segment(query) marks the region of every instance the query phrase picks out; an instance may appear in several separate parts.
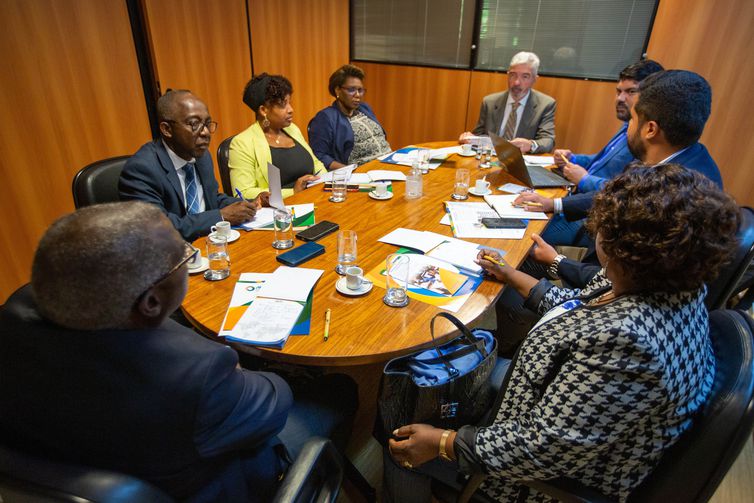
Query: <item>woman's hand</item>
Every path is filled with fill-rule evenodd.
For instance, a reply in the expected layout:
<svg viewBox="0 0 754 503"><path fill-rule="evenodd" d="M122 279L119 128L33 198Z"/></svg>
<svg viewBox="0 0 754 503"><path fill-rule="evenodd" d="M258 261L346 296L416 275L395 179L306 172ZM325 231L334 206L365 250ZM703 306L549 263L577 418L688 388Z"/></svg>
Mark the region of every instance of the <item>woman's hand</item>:
<svg viewBox="0 0 754 503"><path fill-rule="evenodd" d="M501 255L496 251L486 249L482 249L478 254L476 261L485 271L492 275L497 279L504 282L508 281L510 267L503 260Z"/></svg>
<svg viewBox="0 0 754 503"><path fill-rule="evenodd" d="M444 430L425 424L411 424L397 429L393 432L394 436L403 438L399 440L390 439L388 445L392 458L401 466L407 468L417 467L439 456L439 443ZM455 437L454 431L446 441L446 446L449 450Z"/></svg>
<svg viewBox="0 0 754 503"><path fill-rule="evenodd" d="M538 262L548 267L553 261L557 255L557 251L537 234L532 234L531 238L535 243L536 246L530 252L531 257Z"/></svg>
<svg viewBox="0 0 754 503"><path fill-rule="evenodd" d="M319 177L314 175L305 175L299 178L298 178L294 185L293 189L294 193L300 192L306 189L307 185L310 181L314 181L319 179Z"/></svg>

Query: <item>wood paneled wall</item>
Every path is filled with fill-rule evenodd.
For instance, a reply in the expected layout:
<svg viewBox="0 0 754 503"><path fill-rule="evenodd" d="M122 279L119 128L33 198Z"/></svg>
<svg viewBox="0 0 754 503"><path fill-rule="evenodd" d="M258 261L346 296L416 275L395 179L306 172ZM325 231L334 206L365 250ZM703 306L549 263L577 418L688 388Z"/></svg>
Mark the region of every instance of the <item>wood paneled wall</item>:
<svg viewBox="0 0 754 503"><path fill-rule="evenodd" d="M0 257L3 273L0 277L0 303L19 286L29 280L31 261L39 238L52 221L73 209L71 181L76 171L93 161L112 156L132 153L149 137L150 131L125 1L79 0L4 0L0 25L0 52L5 60L1 74L0 113L4 125L0 140L0 175L6 187L0 202Z"/></svg>
<svg viewBox="0 0 754 503"><path fill-rule="evenodd" d="M292 99L294 110L294 123L301 129L305 136L308 123L315 114L333 101L327 89L329 77L339 67L349 62L349 0L282 0L270 1L248 0L250 15L250 28L254 73L282 74L291 81L294 92Z"/></svg>

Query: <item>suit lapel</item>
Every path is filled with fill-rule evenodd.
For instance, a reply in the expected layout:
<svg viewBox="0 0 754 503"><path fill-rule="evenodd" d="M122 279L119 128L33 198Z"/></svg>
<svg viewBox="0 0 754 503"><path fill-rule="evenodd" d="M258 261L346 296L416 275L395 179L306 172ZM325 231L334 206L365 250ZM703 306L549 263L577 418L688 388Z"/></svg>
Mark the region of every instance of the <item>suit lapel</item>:
<svg viewBox="0 0 754 503"><path fill-rule="evenodd" d="M166 149L161 140L156 141L156 149L158 158L168 181L175 191L178 199L181 203L184 209L186 205L182 188L175 168Z"/></svg>
<svg viewBox="0 0 754 503"><path fill-rule="evenodd" d="M502 95L500 99L495 103L493 113L493 118L492 123L495 129L493 132L497 135L500 134L500 130L502 126L502 122L504 117L504 113L508 97L508 91L505 91Z"/></svg>
<svg viewBox="0 0 754 503"><path fill-rule="evenodd" d="M538 102L533 90L530 90L530 94L527 100L527 102L524 108L521 120L516 131L515 137L524 137L528 136L524 132L528 125L533 123L533 118L536 112L536 108L538 107Z"/></svg>

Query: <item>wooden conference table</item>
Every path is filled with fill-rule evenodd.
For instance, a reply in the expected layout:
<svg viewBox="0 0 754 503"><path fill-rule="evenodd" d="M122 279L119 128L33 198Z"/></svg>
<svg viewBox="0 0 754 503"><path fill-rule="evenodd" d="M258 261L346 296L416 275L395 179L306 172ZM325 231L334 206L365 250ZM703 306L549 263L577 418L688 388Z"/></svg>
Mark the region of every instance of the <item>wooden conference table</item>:
<svg viewBox="0 0 754 503"><path fill-rule="evenodd" d="M291 336L281 350L258 347L240 343L230 343L235 349L269 359L299 364L323 366L348 366L380 363L430 344L429 321L441 309L413 299L404 308L391 308L382 302L385 289L375 284L369 293L360 297L349 297L336 292L335 283L341 277L334 270L337 260L337 232L318 240L326 249L325 253L301 266L325 270L314 289L310 334L306 336ZM405 182L393 182L394 198L384 201L371 199L366 192L348 192L346 202L330 203L320 184L285 199L287 204L314 202L316 221L328 220L339 224L341 230L356 230L358 238L358 264L366 272L384 262L387 256L397 250L396 246L378 242L379 238L398 227L431 231L452 237L452 229L439 223L445 211L443 202L449 200L453 189L456 167L470 168L472 187L476 179L486 176L495 194L499 185L518 181L499 167L480 170L476 158L452 154L438 168L423 176L423 197L411 200L404 199ZM230 244L231 274L228 279L217 282L205 281L201 274L190 276L188 293L182 306L185 315L204 334L215 338L220 328L236 282L242 272L270 273L281 265L275 258L281 252L271 246L274 232L268 231L241 231L241 238ZM474 323L495 301L504 287L501 283L486 279L455 315L466 324ZM531 220L523 240L467 239L476 243L506 250L506 262L518 267L526 257L532 243L529 236L534 232L541 233L547 222ZM449 339L456 331L446 320L437 320L435 336L441 341ZM409 172L407 167L372 161L359 168L358 173L380 168ZM331 308L330 340L323 341L325 310ZM430 148L453 146L456 142L434 142L421 145ZM552 196L563 195L563 189L553 189L542 192ZM204 237L193 243L206 254ZM468 201L484 201L471 194ZM296 240L296 247L303 242Z"/></svg>

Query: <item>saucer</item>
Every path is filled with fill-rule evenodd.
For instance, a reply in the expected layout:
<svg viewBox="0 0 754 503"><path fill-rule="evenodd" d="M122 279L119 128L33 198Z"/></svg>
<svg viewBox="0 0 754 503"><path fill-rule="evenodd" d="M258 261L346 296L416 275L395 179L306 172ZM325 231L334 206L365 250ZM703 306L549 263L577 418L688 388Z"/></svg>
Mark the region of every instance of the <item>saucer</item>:
<svg viewBox="0 0 754 503"><path fill-rule="evenodd" d="M336 282L336 290L344 295L351 296L357 296L365 294L369 292L373 288L373 283L363 283L360 289L356 290L352 290L347 287L347 278L343 277Z"/></svg>
<svg viewBox="0 0 754 503"><path fill-rule="evenodd" d="M472 157L476 155L476 152L472 150L471 152L466 154L461 151L457 154L463 157Z"/></svg>
<svg viewBox="0 0 754 503"><path fill-rule="evenodd" d="M240 238L240 234L239 230L231 229L230 234L227 240L227 244L235 241L239 239ZM212 236L216 233L211 233Z"/></svg>
<svg viewBox="0 0 754 503"><path fill-rule="evenodd" d="M375 191L371 191L367 194L372 198L378 200L387 200L391 199L394 195L392 192L388 191L385 195L381 197L377 195Z"/></svg>
<svg viewBox="0 0 754 503"><path fill-rule="evenodd" d="M201 262L199 266L195 268L188 268L189 275L190 274L194 274L202 272L208 269L209 267L209 259L206 257L201 257Z"/></svg>
<svg viewBox="0 0 754 503"><path fill-rule="evenodd" d="M481 197L492 193L491 189L487 189L486 191L482 192L478 192L475 187L470 187L468 190L469 193L475 196Z"/></svg>

